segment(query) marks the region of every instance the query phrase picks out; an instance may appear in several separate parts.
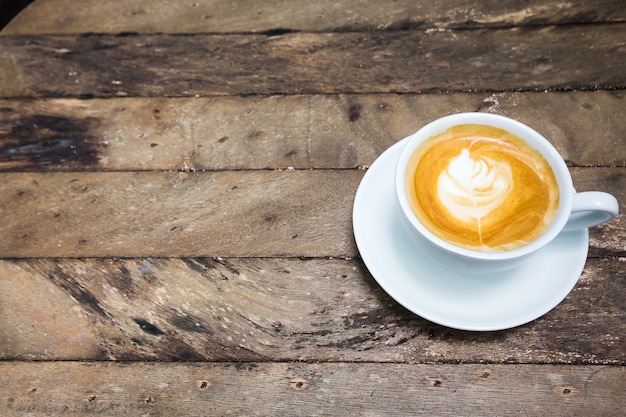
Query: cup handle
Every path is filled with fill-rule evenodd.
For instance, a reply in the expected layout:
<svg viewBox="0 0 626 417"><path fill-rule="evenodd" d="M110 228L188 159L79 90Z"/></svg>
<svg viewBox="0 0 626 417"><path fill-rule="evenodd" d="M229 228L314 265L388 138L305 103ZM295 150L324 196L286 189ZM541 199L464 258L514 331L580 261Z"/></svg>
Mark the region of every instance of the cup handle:
<svg viewBox="0 0 626 417"><path fill-rule="evenodd" d="M592 191L587 192L582 192L574 194L572 204L572 208L570 216L563 230L564 231L592 227L608 221L617 216L619 209L619 205L617 199L612 195L604 192Z"/></svg>

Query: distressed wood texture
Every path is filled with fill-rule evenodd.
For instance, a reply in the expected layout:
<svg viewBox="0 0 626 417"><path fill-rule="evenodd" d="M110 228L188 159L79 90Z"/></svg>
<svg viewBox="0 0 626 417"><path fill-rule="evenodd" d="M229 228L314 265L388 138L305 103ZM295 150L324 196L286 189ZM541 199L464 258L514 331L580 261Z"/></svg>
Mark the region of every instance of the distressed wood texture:
<svg viewBox="0 0 626 417"><path fill-rule="evenodd" d="M626 406L626 225L623 205L626 200L626 3L622 0L561 1L375 0L306 1L36 0L0 33L0 416L330 415L335 416L419 415L476 415L621 416ZM587 263L573 290L550 312L523 326L495 332L467 332L439 326L408 311L388 295L368 272L355 245L352 224L353 197L366 170L383 151L437 117L465 111L489 112L517 118L546 136L566 159L577 191L600 190L615 194L623 213L610 222L591 229Z"/></svg>
<svg viewBox="0 0 626 417"><path fill-rule="evenodd" d="M0 170L25 171L96 171L270 169L293 167L297 169L354 168L368 166L389 146L416 131L425 124L447 114L466 111L484 111L509 116L528 124L548 138L571 166L626 166L626 98L623 90L609 91L579 92L415 95L411 94L271 96L267 97L163 98L11 100L0 100Z"/></svg>
<svg viewBox="0 0 626 417"><path fill-rule="evenodd" d="M293 33L275 36L259 35L210 35L178 36L169 34L149 35L70 35L50 36L12 35L0 36L0 97L69 97L172 96L188 96L344 93L404 93L460 91L531 91L581 89L613 89L626 87L626 73L623 69L626 61L626 24L572 26L522 27L485 30L443 30L328 33Z"/></svg>
<svg viewBox="0 0 626 417"><path fill-rule="evenodd" d="M354 195L363 174L362 170L248 170L244 171L174 172L0 173L0 213L4 219L0 226L0 257L74 257L221 256L352 257L358 255L352 232L352 210ZM572 168L574 183L578 191L601 190L613 193L621 202L626 201L625 170L621 168ZM606 255L624 256L623 244L625 237L624 215L620 214L616 219L592 230L590 256Z"/></svg>
<svg viewBox="0 0 626 417"><path fill-rule="evenodd" d="M4 29L4 34L48 34L93 32L100 33L134 32L149 33L255 32L272 31L345 31L445 27L481 27L521 25L539 25L608 22L622 22L626 20L626 8L621 0L589 0L582 2L555 2L551 0L534 0L521 2L516 0L489 2L461 0L449 0L444 2L424 0L399 0L384 3L374 0L323 0L312 2L307 0L235 1L197 0L193 2L175 2L164 0L116 0L104 2L96 0L83 0L80 7L66 7L66 0L40 0L22 13ZM115 18L102 18L115 10Z"/></svg>
<svg viewBox="0 0 626 417"><path fill-rule="evenodd" d="M623 258L590 259L575 288L562 303L546 315L524 326L501 332L468 332L453 330L431 323L402 308L379 287L359 259L214 258L68 259L0 260L0 304L3 308L0 326L0 360L55 360L264 361L328 361L480 363L626 364L626 312L623 296L626 284Z"/></svg>
<svg viewBox="0 0 626 417"><path fill-rule="evenodd" d="M0 363L0 379L7 395L0 405L6 417L21 415L38 416L61 415L73 416L92 415L118 416L125 415L191 415L195 416L266 415L348 416L419 415L455 416L464 415L499 416L505 414L543 416L619 416L626 406L625 393L626 374L623 368L532 365L513 367L502 365L437 365L262 363L220 364L124 364L51 362L39 364L27 363Z"/></svg>

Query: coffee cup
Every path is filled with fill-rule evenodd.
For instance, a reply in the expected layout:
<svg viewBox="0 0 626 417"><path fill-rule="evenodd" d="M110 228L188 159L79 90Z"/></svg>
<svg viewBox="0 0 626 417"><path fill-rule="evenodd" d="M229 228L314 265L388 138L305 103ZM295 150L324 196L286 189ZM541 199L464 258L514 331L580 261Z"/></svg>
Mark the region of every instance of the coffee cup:
<svg viewBox="0 0 626 417"><path fill-rule="evenodd" d="M616 198L610 194L596 191L576 193L570 173L562 157L546 138L525 124L503 116L486 113L460 113L437 119L407 138L398 158L395 173L395 188L401 222L407 235L419 251L444 267L464 273L482 274L499 272L515 267L544 247L563 232L591 227L608 221L618 215L619 207Z"/></svg>

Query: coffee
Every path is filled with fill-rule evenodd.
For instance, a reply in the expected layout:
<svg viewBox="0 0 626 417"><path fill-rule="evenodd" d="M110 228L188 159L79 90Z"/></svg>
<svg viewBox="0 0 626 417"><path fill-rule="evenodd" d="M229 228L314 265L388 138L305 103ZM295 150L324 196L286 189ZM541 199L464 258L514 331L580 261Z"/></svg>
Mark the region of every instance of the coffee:
<svg viewBox="0 0 626 417"><path fill-rule="evenodd" d="M533 241L546 230L556 215L559 202L559 193L556 178L550 166L541 154L520 138L502 129L478 124L455 125L439 135L431 137L418 146L410 158L406 172L406 186L410 205L415 215L430 232L449 243L472 250L487 252L496 252L516 249Z"/></svg>

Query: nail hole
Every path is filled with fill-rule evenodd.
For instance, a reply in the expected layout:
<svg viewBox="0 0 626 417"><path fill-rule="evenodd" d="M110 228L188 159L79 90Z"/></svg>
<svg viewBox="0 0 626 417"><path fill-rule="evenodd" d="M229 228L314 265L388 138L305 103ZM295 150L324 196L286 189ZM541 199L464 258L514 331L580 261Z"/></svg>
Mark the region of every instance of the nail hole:
<svg viewBox="0 0 626 417"><path fill-rule="evenodd" d="M427 378L422 383L424 386L438 388L442 388L447 386L448 385L446 380L445 379Z"/></svg>
<svg viewBox="0 0 626 417"><path fill-rule="evenodd" d="M296 389L299 390L306 388L306 387L308 384L306 380L298 378L291 381L292 386Z"/></svg>

